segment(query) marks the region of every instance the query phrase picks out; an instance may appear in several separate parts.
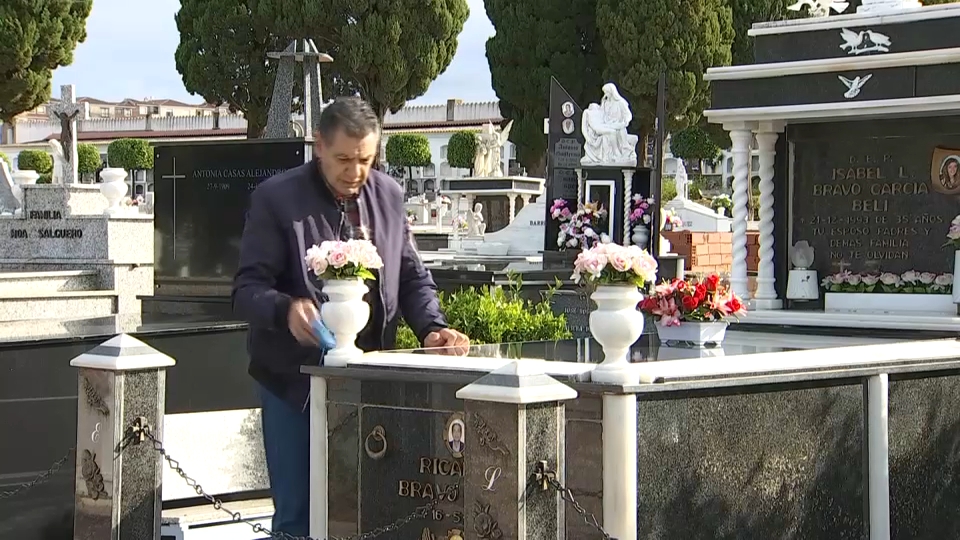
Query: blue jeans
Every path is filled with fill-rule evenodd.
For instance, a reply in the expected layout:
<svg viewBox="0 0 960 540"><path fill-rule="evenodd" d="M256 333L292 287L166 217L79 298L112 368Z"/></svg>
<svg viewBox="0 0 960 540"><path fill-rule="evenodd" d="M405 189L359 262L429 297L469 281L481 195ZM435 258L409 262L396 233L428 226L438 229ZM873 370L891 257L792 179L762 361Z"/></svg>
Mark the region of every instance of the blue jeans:
<svg viewBox="0 0 960 540"><path fill-rule="evenodd" d="M260 392L262 407L262 422L265 452L272 498L275 509L271 529L274 534L280 532L295 536L307 536L309 532L309 504L310 500L309 477L310 446L309 439L309 410L303 411L278 397L261 385Z"/></svg>

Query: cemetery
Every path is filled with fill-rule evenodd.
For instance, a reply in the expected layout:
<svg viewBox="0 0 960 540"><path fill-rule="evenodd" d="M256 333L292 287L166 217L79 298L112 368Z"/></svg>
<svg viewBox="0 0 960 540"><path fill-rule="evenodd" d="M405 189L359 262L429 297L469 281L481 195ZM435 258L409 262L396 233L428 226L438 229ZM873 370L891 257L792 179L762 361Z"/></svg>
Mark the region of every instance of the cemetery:
<svg viewBox="0 0 960 540"><path fill-rule="evenodd" d="M730 133L734 174L730 204L714 208L691 200L686 166L679 160L673 180L678 196L665 202L662 164L667 125L667 76L659 76L657 117L650 157L629 127L636 112L614 81L604 82L597 103L578 103L557 78L551 79L544 130L548 160L543 179L504 170L501 152L514 124L488 125L479 133L471 176L441 180L435 197L408 198L403 209L452 325L472 337L466 351L427 350L403 323L395 350L361 352L353 340L370 315L362 299L331 295L320 308L336 342L316 364L300 367L309 381L310 539L459 540L609 538L624 540L857 538L911 540L953 538L960 523L955 511L960 492L953 482L960 415L950 404L960 399L960 297L952 285L960 255L960 92L957 5L922 7L906 0L865 0L854 12L753 24L755 64L706 69L713 96L705 118ZM64 87L52 183L38 184L36 171L0 168L0 430L20 435L0 447L1 474L19 488L0 492L0 537L48 540L119 538L169 540L285 538L273 532L258 394L247 372L247 325L233 314L231 291L249 199L260 181L313 160L313 137L291 137L289 110L300 102L308 135L320 120L322 65L333 61L310 40L298 40L271 57L279 66L264 139L153 145L155 195L149 203L132 197L125 169L105 168L97 185L78 183L74 88ZM327 292L343 284L319 247L303 276ZM753 152L759 155L759 223L752 229L747 215ZM358 277L366 263L349 260ZM375 227L367 246L382 242Z"/></svg>

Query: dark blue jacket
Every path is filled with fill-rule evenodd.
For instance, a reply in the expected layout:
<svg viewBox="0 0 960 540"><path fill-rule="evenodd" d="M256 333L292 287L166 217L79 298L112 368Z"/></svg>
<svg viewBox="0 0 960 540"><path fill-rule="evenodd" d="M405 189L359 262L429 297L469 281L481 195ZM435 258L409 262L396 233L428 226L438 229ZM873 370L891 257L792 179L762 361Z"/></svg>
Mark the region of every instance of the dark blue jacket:
<svg viewBox="0 0 960 540"><path fill-rule="evenodd" d="M241 242L239 268L234 281L232 297L234 313L250 324L248 343L251 375L269 390L293 403L304 406L308 393L308 378L300 373L300 366L319 364L320 350L300 345L288 330L287 316L291 298L311 298L322 303L322 284L307 269L304 259L307 248L322 241L340 239L341 210L338 203L324 181L314 161L263 181L253 193ZM401 314L422 342L429 332L448 326L439 306L435 284L430 273L422 264L406 219L402 191L395 179L372 170L359 198L361 217L384 263L378 278L381 301L372 303L381 313L371 313L371 319L380 323L364 344L358 341L357 346L365 350L392 348L395 344L398 319Z"/></svg>

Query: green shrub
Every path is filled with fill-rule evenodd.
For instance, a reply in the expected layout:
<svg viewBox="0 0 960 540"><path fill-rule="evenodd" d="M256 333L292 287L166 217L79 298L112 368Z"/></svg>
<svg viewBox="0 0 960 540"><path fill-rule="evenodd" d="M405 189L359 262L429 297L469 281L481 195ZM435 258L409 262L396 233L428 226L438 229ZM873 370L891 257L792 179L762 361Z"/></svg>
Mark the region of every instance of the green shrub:
<svg viewBox="0 0 960 540"><path fill-rule="evenodd" d="M38 184L51 184L52 182L52 173L43 173L39 175L39 177L36 182Z"/></svg>
<svg viewBox="0 0 960 540"><path fill-rule="evenodd" d="M122 168L128 171L153 169L154 165L154 156L153 151L148 141L141 139L125 138L115 140L109 144L107 153L109 166L116 168Z"/></svg>
<svg viewBox="0 0 960 540"><path fill-rule="evenodd" d="M52 173L53 165L53 159L51 155L44 151L38 150L28 150L30 149L19 152L17 160L17 166L19 170L32 170L42 175L46 173Z"/></svg>
<svg viewBox="0 0 960 540"><path fill-rule="evenodd" d="M661 181L661 205L665 204L677 197L677 191L675 181L673 177L663 177Z"/></svg>
<svg viewBox="0 0 960 540"><path fill-rule="evenodd" d="M450 137L447 148L447 162L453 167L469 169L473 168L476 152L477 138L475 133L470 131L458 131Z"/></svg>
<svg viewBox="0 0 960 540"><path fill-rule="evenodd" d="M102 166L102 160L99 151L95 145L83 143L78 145L78 175L91 175L96 173Z"/></svg>
<svg viewBox="0 0 960 540"><path fill-rule="evenodd" d="M461 290L453 294L440 293L440 303L451 327L465 333L470 339L472 344L508 343L526 341L548 341L571 338L572 334L567 328L565 316L556 314L551 310L549 299L538 302L532 302L519 297L518 288L505 289L501 287L481 287ZM413 332L404 322L398 330L396 349L413 349L421 346Z"/></svg>
<svg viewBox="0 0 960 540"><path fill-rule="evenodd" d="M0 160L4 161L7 165L9 167L7 168L12 170L13 166L12 162L8 156L4 153L0 151Z"/></svg>

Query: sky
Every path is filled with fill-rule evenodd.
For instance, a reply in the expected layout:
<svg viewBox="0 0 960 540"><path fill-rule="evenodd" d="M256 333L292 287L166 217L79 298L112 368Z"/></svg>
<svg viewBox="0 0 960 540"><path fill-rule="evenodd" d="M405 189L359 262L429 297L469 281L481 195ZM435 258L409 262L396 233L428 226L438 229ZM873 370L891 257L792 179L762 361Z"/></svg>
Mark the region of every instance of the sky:
<svg viewBox="0 0 960 540"><path fill-rule="evenodd" d="M203 102L202 98L188 93L175 66L174 55L179 39L174 16L180 5L179 0L94 0L92 12L87 21L87 40L76 47L73 65L58 68L53 75L53 95L58 98L60 84L75 84L77 96L91 97L114 102L127 98L173 99L194 104ZM485 54L485 41L495 32L484 11L483 0L468 0L470 15L460 36L457 53L447 70L433 82L427 93L410 103L419 104L438 104L452 98L474 101L496 100L496 96L491 86L489 69Z"/></svg>

